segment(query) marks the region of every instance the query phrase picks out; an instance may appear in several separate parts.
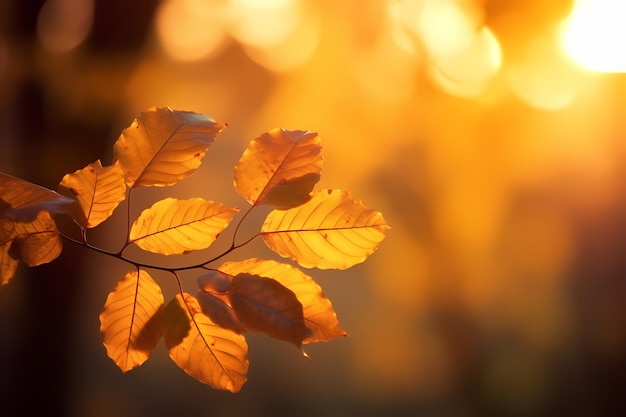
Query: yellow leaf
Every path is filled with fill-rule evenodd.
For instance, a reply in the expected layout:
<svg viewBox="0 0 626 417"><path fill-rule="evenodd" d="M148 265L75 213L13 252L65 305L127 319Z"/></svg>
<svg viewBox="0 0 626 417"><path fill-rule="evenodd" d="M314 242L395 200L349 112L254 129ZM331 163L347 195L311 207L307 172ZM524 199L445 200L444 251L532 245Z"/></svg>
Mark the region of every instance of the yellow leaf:
<svg viewBox="0 0 626 417"><path fill-rule="evenodd" d="M149 357L164 332L162 319L164 300L162 292L159 286L146 271L131 271L121 280L107 297L104 308L99 317L101 325L100 329L105 347L108 355L124 373L143 364Z"/></svg>
<svg viewBox="0 0 626 417"><path fill-rule="evenodd" d="M215 241L220 232L225 229L239 208L229 208L220 203L205 200L201 198L194 198L186 200L180 200L172 198L167 198L154 204L149 208L143 211L133 224L130 231L129 240L146 251L167 255L188 253L192 251L206 249Z"/></svg>
<svg viewBox="0 0 626 417"><path fill-rule="evenodd" d="M307 343L327 341L340 336L347 336L346 332L339 325L336 314L329 299L324 294L321 288L312 278L293 266L271 260L262 260L253 258L238 262L227 262L218 268L221 273L232 275L237 275L245 272L276 280L295 294L302 306L304 323L311 333L309 337L303 339L302 343Z"/></svg>
<svg viewBox="0 0 626 417"><path fill-rule="evenodd" d="M389 227L380 212L368 208L361 202L353 199L348 192L339 190L321 190L314 194L313 198L302 206L288 210L274 210L268 214L261 228L263 239L268 246L282 257L289 258L306 268L335 269L345 269L362 262L376 250L385 237L385 232Z"/></svg>
<svg viewBox="0 0 626 417"><path fill-rule="evenodd" d="M314 267L322 269L345 269L362 262L376 250L389 228L380 212L368 208L361 202L353 199L347 191L329 190L317 191L311 200L299 207L287 210L274 210L267 216L262 228L262 236L268 247L280 255L291 259L300 265L309 268Z"/></svg>
<svg viewBox="0 0 626 417"><path fill-rule="evenodd" d="M270 205L276 208L283 209L295 207L307 201L314 186L319 181L323 159L321 155L320 139L316 133L301 131L291 131L276 128L251 141L234 169L234 186L238 193L253 205Z"/></svg>
<svg viewBox="0 0 626 417"><path fill-rule="evenodd" d="M94 163L88 165L83 169L65 175L60 184L60 191L77 199L80 210L70 211L70 215L81 227L91 228L95 227L111 216L115 208L126 198L126 186L118 165L103 167L99 160Z"/></svg>
<svg viewBox="0 0 626 417"><path fill-rule="evenodd" d="M246 381L249 363L247 357L248 348L244 336L218 326L202 313L197 300L189 294L184 294L184 302L182 297L179 293L168 305L165 310L166 324L164 337L171 359L190 376L214 388L238 392Z"/></svg>
<svg viewBox="0 0 626 417"><path fill-rule="evenodd" d="M126 183L129 187L146 186L171 186L194 172L200 165L208 148L215 141L215 135L225 128L226 124L216 122L207 116L197 113L152 107L138 116L128 128L124 129L114 145L115 160L120 164Z"/></svg>
<svg viewBox="0 0 626 417"><path fill-rule="evenodd" d="M262 332L273 338L288 341L300 347L303 341L311 336L311 332L305 325L302 305L298 300L295 294L277 281L272 279L246 273L241 273L233 277L228 297L232 307L240 323L244 325L247 330Z"/></svg>
<svg viewBox="0 0 626 417"><path fill-rule="evenodd" d="M53 213L65 213L74 202L74 200L61 195L53 191L21 179L16 178L0 172L0 216L8 218L12 220L25 222L32 221L40 211L47 211Z"/></svg>

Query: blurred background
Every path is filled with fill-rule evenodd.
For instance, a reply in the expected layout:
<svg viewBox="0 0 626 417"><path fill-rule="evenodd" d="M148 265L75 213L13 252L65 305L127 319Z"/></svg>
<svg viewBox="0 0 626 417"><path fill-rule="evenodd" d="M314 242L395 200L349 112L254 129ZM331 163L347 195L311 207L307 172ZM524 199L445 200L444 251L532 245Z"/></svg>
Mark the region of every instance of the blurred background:
<svg viewBox="0 0 626 417"><path fill-rule="evenodd" d="M249 335L250 375L240 394L215 391L187 376L171 362L162 343L143 366L123 375L107 356L100 340L98 316L107 294L131 267L66 244L63 255L53 263L32 269L20 266L17 276L0 293L0 414L60 416L452 416L613 416L625 411L626 363L626 96L625 3L619 0L148 0L7 0L0 2L0 171L55 189L63 176L99 159L111 163L113 142L138 113L154 105L204 113L230 125L210 148L199 172L173 188L137 191L136 210L155 193L185 198L196 196L246 207L232 187L232 169L250 140L274 127L315 131L321 135L325 162L319 187L342 188L382 212L392 228L376 254L348 271L307 271L325 290L350 337L305 347L313 361L307 362L293 346L255 334ZM94 230L93 241L118 248L127 220L114 215L103 233L122 233L111 243ZM258 241L231 257L277 258ZM177 291L170 277L154 275L169 300ZM258 231L264 212L246 221L246 234ZM196 292L193 275L185 281L187 292Z"/></svg>

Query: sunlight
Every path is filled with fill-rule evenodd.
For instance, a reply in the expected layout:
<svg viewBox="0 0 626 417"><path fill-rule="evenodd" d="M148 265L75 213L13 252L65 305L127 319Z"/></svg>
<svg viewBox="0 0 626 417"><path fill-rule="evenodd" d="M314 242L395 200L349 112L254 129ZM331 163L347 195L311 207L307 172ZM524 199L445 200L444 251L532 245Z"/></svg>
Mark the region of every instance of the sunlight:
<svg viewBox="0 0 626 417"><path fill-rule="evenodd" d="M532 107L543 110L557 110L565 108L571 105L577 96L579 91L582 86L579 72L561 52L557 40L552 37L539 36L529 41L525 48L523 61L512 65L508 73L508 79L509 85L514 94Z"/></svg>
<svg viewBox="0 0 626 417"><path fill-rule="evenodd" d="M566 21L562 39L563 47L569 56L577 63L590 70L600 72L626 72L626 56L623 52L624 44L626 37L626 26L623 21L626 16L626 3L622 0L576 0L575 6L572 13Z"/></svg>
<svg viewBox="0 0 626 417"><path fill-rule="evenodd" d="M477 21L472 10L467 8L463 8L459 2L451 0L428 0L424 3L419 20L419 28L420 36L424 44L430 55L439 58L444 58L455 55L466 49L471 43L477 30Z"/></svg>
<svg viewBox="0 0 626 417"><path fill-rule="evenodd" d="M290 36L296 31L301 15L301 3L293 0L273 0L269 1L257 0L233 0L230 5L231 18L230 23L230 29L233 36L244 44L259 47L267 48L285 43Z"/></svg>
<svg viewBox="0 0 626 417"><path fill-rule="evenodd" d="M265 45L255 45L248 42L243 45L247 55L258 64L271 71L277 73L283 73L295 70L308 62L313 56L318 46L320 35L320 24L317 10L312 5L303 10L298 7L298 12L293 14L289 17L290 23L285 26L292 28L292 32L280 39L276 39L277 43Z"/></svg>
<svg viewBox="0 0 626 417"><path fill-rule="evenodd" d="M484 27L472 38L472 42L462 50L451 56L435 60L431 76L438 86L451 95L466 97L473 97L482 93L490 79L498 73L502 60L499 42L488 27Z"/></svg>
<svg viewBox="0 0 626 417"><path fill-rule="evenodd" d="M221 1L212 1L207 4L201 0L169 0L161 5L157 12L155 23L157 35L161 46L167 55L178 61L193 61L210 58L214 56L221 51L227 40L226 33L223 27L224 8L220 7Z"/></svg>

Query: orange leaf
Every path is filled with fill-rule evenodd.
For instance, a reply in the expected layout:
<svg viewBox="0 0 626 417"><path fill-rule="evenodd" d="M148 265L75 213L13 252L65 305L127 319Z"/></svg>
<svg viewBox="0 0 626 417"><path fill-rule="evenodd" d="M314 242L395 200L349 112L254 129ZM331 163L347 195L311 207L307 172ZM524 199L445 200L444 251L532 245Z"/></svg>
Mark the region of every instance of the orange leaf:
<svg viewBox="0 0 626 417"><path fill-rule="evenodd" d="M219 271L231 275L235 275L245 272L275 280L294 293L301 304L303 309L304 323L312 334L301 342L306 343L327 341L340 336L347 336L346 332L339 325L336 314L329 299L323 293L321 288L312 278L293 266L271 260L262 260L253 258L238 262L227 262L219 267Z"/></svg>
<svg viewBox="0 0 626 417"><path fill-rule="evenodd" d="M310 201L299 207L287 210L274 210L267 216L262 228L262 236L268 247L280 255L291 259L300 265L309 268L314 267L322 269L345 269L362 262L376 250L389 228L380 212L368 208L361 202L353 199L348 192L328 189L316 192Z"/></svg>
<svg viewBox="0 0 626 417"><path fill-rule="evenodd" d="M0 217L0 286L6 285L14 277L19 261L18 259L11 255L11 248L13 240L15 227L13 222L8 219Z"/></svg>
<svg viewBox="0 0 626 417"><path fill-rule="evenodd" d="M186 200L180 200L172 198L167 198L154 204L149 208L143 211L133 224L130 231L129 240L146 251L167 255L187 253L191 251L206 249L214 242L221 231L225 229L239 208L227 208L223 204L205 200L201 198L194 198Z"/></svg>
<svg viewBox="0 0 626 417"><path fill-rule="evenodd" d="M107 297L104 308L99 317L101 325L100 329L105 347L108 355L124 373L143 364L149 357L163 333L162 312L164 301L163 295L160 287L145 270L129 272L122 280L118 282L115 288Z"/></svg>
<svg viewBox="0 0 626 417"><path fill-rule="evenodd" d="M316 133L301 131L291 131L276 128L251 141L234 169L234 185L238 193L253 205L270 205L276 208L283 209L295 207L307 201L314 186L319 181L323 159L321 155L320 139Z"/></svg>
<svg viewBox="0 0 626 417"><path fill-rule="evenodd" d="M232 307L228 298L228 294L231 286L231 277L216 270L212 270L197 277L197 282L199 287L197 297L203 313L207 315L213 322L224 328L230 329L238 333L244 332L244 327L239 321Z"/></svg>
<svg viewBox="0 0 626 417"><path fill-rule="evenodd" d="M168 305L165 310L166 324L164 336L165 342L172 360L189 375L201 382L209 385L214 388L238 392L246 381L248 372L247 345L244 336L218 326L202 313L197 300L189 294L184 294L184 302L182 297L179 293Z"/></svg>
<svg viewBox="0 0 626 417"><path fill-rule="evenodd" d="M298 300L294 293L275 280L246 273L242 273L233 277L232 283L228 295L229 300L238 319L247 329L264 333L273 338L288 341L300 347L303 341L311 336L311 332L305 325L302 305Z"/></svg>
<svg viewBox="0 0 626 417"><path fill-rule="evenodd" d="M124 129L114 145L115 160L120 164L126 183L129 187L144 186L171 186L194 172L200 165L208 148L215 141L215 135L227 126L223 123L217 123L209 117L197 113L152 107L138 116L128 128Z"/></svg>
<svg viewBox="0 0 626 417"><path fill-rule="evenodd" d="M33 220L40 211L47 211L53 213L66 213L74 201L53 191L21 179L16 178L0 172L0 216L8 218L12 220L28 222Z"/></svg>
<svg viewBox="0 0 626 417"><path fill-rule="evenodd" d="M0 285L6 284L13 278L19 259L31 267L50 262L58 257L62 250L62 241L58 232L56 224L48 211L42 211L31 221L16 222L0 216Z"/></svg>
<svg viewBox="0 0 626 417"><path fill-rule="evenodd" d="M126 197L126 186L120 170L117 164L104 168L99 160L82 169L65 175L60 184L60 191L77 199L80 210L69 212L75 222L84 228L93 228L109 218L115 209Z"/></svg>

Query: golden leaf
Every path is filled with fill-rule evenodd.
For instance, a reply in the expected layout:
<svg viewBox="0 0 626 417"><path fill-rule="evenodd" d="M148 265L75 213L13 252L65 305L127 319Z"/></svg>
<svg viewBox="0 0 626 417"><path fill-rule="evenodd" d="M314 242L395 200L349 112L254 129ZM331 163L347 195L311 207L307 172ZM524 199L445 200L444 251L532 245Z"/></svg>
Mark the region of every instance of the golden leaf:
<svg viewBox="0 0 626 417"><path fill-rule="evenodd" d="M262 228L262 236L268 247L283 257L290 258L301 266L309 268L314 267L322 269L345 269L362 262L376 250L389 228L380 212L368 208L361 202L353 199L347 191L329 190L317 191L311 200L299 207L287 210L274 210L267 216Z"/></svg>
<svg viewBox="0 0 626 417"><path fill-rule="evenodd" d="M226 207L222 204L200 198L194 198L186 200L180 200L172 198L167 198L157 202L142 212L132 225L129 237L129 241L147 251L167 255L187 253L191 251L206 249L214 242L219 234L230 222L239 209Z"/></svg>
<svg viewBox="0 0 626 417"><path fill-rule="evenodd" d="M223 130L227 125L223 123L218 123L207 116L197 113L152 107L135 119L128 128L124 129L115 143L113 148L115 156L114 160L120 164L126 183L129 187L146 186L171 186L194 172L200 165L209 146L214 142L216 134Z"/></svg>
<svg viewBox="0 0 626 417"><path fill-rule="evenodd" d="M234 186L238 193L253 205L270 205L276 208L283 209L295 207L307 201L314 186L319 181L323 159L321 155L320 139L316 133L301 131L291 131L276 128L251 141L234 169Z"/></svg>
<svg viewBox="0 0 626 417"><path fill-rule="evenodd" d="M339 325L336 314L329 299L323 293L321 288L312 278L293 266L271 260L263 260L252 258L239 262L227 262L218 268L220 272L231 275L237 275L245 272L273 279L292 291L302 305L304 323L311 332L310 336L302 340L302 343L307 343L327 341L340 336L347 336L346 332Z"/></svg>
<svg viewBox="0 0 626 417"><path fill-rule="evenodd" d="M246 381L249 363L247 357L248 348L244 336L214 324L209 317L202 313L197 300L189 294L184 294L184 302L182 297L179 293L168 305L165 310L166 324L164 336L166 346L173 361L189 375L201 382L209 385L214 388L238 392Z"/></svg>
<svg viewBox="0 0 626 417"><path fill-rule="evenodd" d="M164 300L161 288L146 271L140 270L138 274L137 270L127 273L107 297L104 308L99 317L101 325L100 329L105 347L108 355L124 373L143 364L149 357L164 332L162 319Z"/></svg>
<svg viewBox="0 0 626 417"><path fill-rule="evenodd" d="M48 211L42 211L31 221L14 221L0 216L0 280L2 286L6 284L13 278L19 260L32 267L50 262L58 257L62 250L62 242L56 224Z"/></svg>
<svg viewBox="0 0 626 417"><path fill-rule="evenodd" d="M60 184L60 191L66 195L76 197L80 210L70 211L71 218L82 227L91 228L95 227L111 216L115 208L126 198L126 186L118 165L103 167L99 160L82 169L65 175Z"/></svg>
<svg viewBox="0 0 626 417"><path fill-rule="evenodd" d="M12 220L26 222L32 221L40 211L47 211L53 213L65 213L74 202L74 200L61 195L53 191L21 179L16 178L0 172L0 216L8 218Z"/></svg>
<svg viewBox="0 0 626 417"><path fill-rule="evenodd" d="M298 300L295 294L277 281L272 279L246 273L242 273L233 277L231 286L228 293L228 298L234 311L240 323L244 325L247 330L262 332L273 338L288 341L300 347L303 341L311 336L311 332L305 325L302 305Z"/></svg>
<svg viewBox="0 0 626 417"><path fill-rule="evenodd" d="M11 247L13 240L15 227L13 222L8 219L0 217L0 286L6 285L14 277L19 261L15 257L11 256Z"/></svg>

